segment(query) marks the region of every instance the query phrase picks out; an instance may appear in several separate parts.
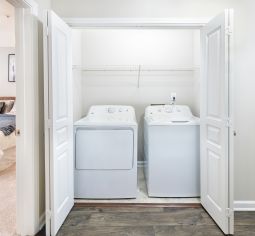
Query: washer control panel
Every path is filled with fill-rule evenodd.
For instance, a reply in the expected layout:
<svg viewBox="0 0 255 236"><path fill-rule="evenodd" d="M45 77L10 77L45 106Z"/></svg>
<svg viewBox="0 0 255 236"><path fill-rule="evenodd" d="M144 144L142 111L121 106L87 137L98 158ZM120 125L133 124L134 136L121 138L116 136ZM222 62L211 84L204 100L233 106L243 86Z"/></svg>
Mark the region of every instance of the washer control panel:
<svg viewBox="0 0 255 236"><path fill-rule="evenodd" d="M181 122L183 123L191 121L193 118L193 116L191 112L189 107L184 105L157 105L155 106L150 106L146 108L145 114L145 118L150 121L167 122Z"/></svg>

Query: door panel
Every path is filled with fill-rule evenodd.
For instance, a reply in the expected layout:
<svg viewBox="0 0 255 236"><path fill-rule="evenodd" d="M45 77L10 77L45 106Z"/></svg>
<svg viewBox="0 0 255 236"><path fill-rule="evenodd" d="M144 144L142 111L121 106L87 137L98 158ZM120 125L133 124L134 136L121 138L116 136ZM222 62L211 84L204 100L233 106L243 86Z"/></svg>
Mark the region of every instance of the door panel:
<svg viewBox="0 0 255 236"><path fill-rule="evenodd" d="M207 74L208 78L207 89L207 116L209 117L213 117L220 120L221 112L221 100L222 102L221 93L221 78L220 74L221 66L221 53L220 55L221 47L221 31L222 29L220 27L211 33L207 35L207 45L208 49L207 53L208 61L207 67L208 71Z"/></svg>
<svg viewBox="0 0 255 236"><path fill-rule="evenodd" d="M230 139L229 134L230 127L229 126L230 115L229 111L230 101L229 90L230 86L229 73L229 60L230 50L229 46L230 38L229 30L231 26L230 18L231 10L226 10L225 12L217 16L206 25L202 31L201 37L203 57L201 89L201 203L225 234L233 233L232 222L234 217L229 214L231 208L230 197L231 193L230 184L230 167L229 163L230 159L229 146Z"/></svg>
<svg viewBox="0 0 255 236"><path fill-rule="evenodd" d="M72 107L71 55L71 30L60 18L51 11L47 11L44 34L45 78L45 132L46 154L46 228L47 235L56 235L56 234L70 211L74 203L73 170L73 130Z"/></svg>

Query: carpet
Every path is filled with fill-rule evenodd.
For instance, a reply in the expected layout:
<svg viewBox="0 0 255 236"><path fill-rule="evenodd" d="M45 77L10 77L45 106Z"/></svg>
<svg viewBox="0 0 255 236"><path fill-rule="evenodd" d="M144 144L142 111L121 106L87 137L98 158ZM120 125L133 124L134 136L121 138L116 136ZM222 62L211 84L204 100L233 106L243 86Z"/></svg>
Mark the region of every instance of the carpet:
<svg viewBox="0 0 255 236"><path fill-rule="evenodd" d="M10 167L14 164L15 164L16 160L16 148L11 148L3 151L3 155L0 160L0 175L2 171L4 171Z"/></svg>
<svg viewBox="0 0 255 236"><path fill-rule="evenodd" d="M9 150L5 151L4 158L5 160L9 160L9 162L7 161L2 162L2 160L1 159L0 164L2 171L0 171L0 227L0 236L11 236L16 235L16 166L14 156L15 158L15 148L12 149L14 150Z"/></svg>

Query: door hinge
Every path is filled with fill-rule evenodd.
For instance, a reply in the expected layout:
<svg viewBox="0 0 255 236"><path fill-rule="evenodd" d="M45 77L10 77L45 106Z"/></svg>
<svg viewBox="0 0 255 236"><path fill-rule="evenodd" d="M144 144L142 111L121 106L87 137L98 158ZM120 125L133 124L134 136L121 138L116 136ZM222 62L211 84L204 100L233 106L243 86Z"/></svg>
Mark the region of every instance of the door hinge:
<svg viewBox="0 0 255 236"><path fill-rule="evenodd" d="M232 123L231 119L227 118L226 121L225 125L227 128L231 128L232 127Z"/></svg>
<svg viewBox="0 0 255 236"><path fill-rule="evenodd" d="M233 216L233 210L229 208L226 208L226 215L229 219L230 218Z"/></svg>
<svg viewBox="0 0 255 236"><path fill-rule="evenodd" d="M46 210L46 217L47 219L51 219L52 213L50 210Z"/></svg>
<svg viewBox="0 0 255 236"><path fill-rule="evenodd" d="M226 26L225 32L227 36L231 36L233 33L232 29L229 25L227 28Z"/></svg>

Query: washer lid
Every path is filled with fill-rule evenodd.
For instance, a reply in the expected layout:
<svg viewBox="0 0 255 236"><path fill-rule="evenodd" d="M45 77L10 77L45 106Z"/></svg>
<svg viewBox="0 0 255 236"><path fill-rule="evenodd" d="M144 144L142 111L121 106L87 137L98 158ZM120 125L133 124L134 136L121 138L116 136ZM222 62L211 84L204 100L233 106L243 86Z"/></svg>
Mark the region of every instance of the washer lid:
<svg viewBox="0 0 255 236"><path fill-rule="evenodd" d="M75 125L85 125L89 123L98 125L99 124L107 124L111 125L120 124L136 124L136 120L134 108L132 106L112 105L94 105L96 106L91 106L87 115L87 116L80 120L75 123Z"/></svg>
<svg viewBox="0 0 255 236"><path fill-rule="evenodd" d="M148 106L146 109L145 114L145 118L150 125L155 124L162 125L166 124L169 125L169 124L174 125L195 124L199 124L199 120L198 118L193 116L191 112L189 107L184 105L160 105L156 106Z"/></svg>

